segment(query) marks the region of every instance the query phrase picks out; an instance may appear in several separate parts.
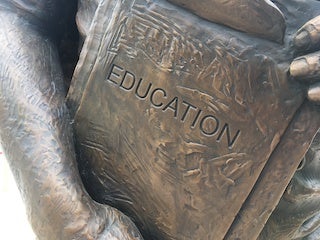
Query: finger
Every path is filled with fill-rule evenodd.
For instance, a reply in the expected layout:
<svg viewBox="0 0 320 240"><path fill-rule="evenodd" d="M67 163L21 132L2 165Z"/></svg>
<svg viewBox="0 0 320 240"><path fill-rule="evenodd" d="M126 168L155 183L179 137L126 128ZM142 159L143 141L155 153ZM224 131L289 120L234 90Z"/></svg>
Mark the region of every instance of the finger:
<svg viewBox="0 0 320 240"><path fill-rule="evenodd" d="M308 94L308 99L311 101L319 104L320 102L320 83L317 83L309 87Z"/></svg>
<svg viewBox="0 0 320 240"><path fill-rule="evenodd" d="M312 80L320 77L320 51L314 53L303 56L297 58L291 63L290 68L290 74L291 76L300 80Z"/></svg>
<svg viewBox="0 0 320 240"><path fill-rule="evenodd" d="M316 17L309 21L298 30L294 39L294 44L297 49L297 50L304 51L309 51L320 48L320 15Z"/></svg>
<svg viewBox="0 0 320 240"><path fill-rule="evenodd" d="M188 0L168 0L171 2L190 10L199 16L216 23L222 24L238 30L256 35L260 37L282 43L286 26L284 16L277 6L269 0L254 0L256 1L248 0L235 1L217 0L204 0L200 1Z"/></svg>

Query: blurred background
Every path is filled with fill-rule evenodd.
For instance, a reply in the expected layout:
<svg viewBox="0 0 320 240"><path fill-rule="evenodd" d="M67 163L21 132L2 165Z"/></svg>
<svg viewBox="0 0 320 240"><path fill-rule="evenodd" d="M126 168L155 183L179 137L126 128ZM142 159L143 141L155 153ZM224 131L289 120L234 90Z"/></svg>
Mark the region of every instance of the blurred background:
<svg viewBox="0 0 320 240"><path fill-rule="evenodd" d="M17 187L6 160L1 145L0 148L0 217L1 239L20 240L20 239L29 240L35 240L36 238L28 222L24 206Z"/></svg>

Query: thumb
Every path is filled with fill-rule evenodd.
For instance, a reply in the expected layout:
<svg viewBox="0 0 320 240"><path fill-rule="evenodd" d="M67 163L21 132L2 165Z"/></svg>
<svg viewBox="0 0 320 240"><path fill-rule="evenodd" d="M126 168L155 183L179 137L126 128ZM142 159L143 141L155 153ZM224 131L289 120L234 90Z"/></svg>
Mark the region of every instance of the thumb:
<svg viewBox="0 0 320 240"><path fill-rule="evenodd" d="M171 2L181 6L191 11L201 17L216 23L223 24L232 28L274 41L282 43L285 30L285 20L283 15L276 5L269 0L204 0L200 1L188 0L168 0Z"/></svg>

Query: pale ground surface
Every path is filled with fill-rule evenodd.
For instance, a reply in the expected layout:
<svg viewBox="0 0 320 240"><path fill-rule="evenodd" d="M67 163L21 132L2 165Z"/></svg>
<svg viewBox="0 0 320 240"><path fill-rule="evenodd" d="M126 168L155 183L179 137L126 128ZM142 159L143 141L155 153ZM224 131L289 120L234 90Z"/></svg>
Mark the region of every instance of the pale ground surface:
<svg viewBox="0 0 320 240"><path fill-rule="evenodd" d="M25 208L23 204L16 185L2 150L0 145L0 226L1 232L0 230L1 239L6 240L21 240L19 239L28 240L34 240L36 239L28 222L25 212Z"/></svg>

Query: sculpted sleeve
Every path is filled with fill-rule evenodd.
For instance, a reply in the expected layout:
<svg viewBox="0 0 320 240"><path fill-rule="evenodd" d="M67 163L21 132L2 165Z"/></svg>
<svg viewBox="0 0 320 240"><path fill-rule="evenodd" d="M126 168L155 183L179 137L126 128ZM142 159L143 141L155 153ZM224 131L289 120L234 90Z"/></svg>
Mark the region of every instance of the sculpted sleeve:
<svg viewBox="0 0 320 240"><path fill-rule="evenodd" d="M71 126L67 109L65 105L65 90L56 47L53 43L51 34L61 19L55 17L62 13L57 11L58 7L64 1L44 1L1 1L0 6L0 43L0 139L27 207L27 211L36 235L41 239L96 239L100 237L107 239L141 239L139 234L129 219L110 207L97 204L91 200L84 189L80 179L75 159ZM72 3L66 0L64 4Z"/></svg>

